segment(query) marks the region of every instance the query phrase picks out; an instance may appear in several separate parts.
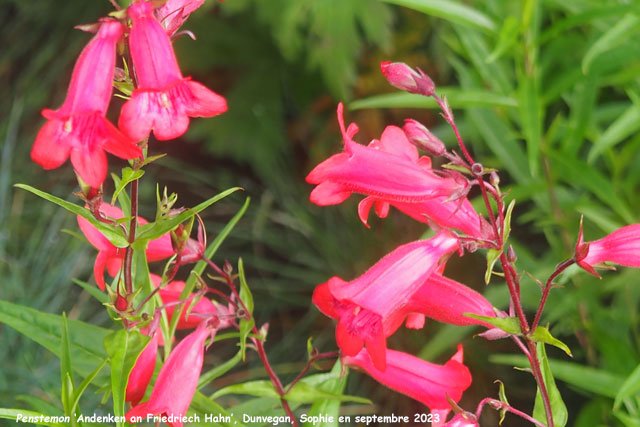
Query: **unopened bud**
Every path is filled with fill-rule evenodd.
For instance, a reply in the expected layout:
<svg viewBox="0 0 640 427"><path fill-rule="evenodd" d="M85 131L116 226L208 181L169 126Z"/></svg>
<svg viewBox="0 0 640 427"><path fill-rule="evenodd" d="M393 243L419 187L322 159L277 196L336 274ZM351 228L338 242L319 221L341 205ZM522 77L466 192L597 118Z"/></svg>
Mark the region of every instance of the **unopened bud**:
<svg viewBox="0 0 640 427"><path fill-rule="evenodd" d="M408 92L419 94L426 96L434 95L435 85L431 79L421 69L414 70L406 64L398 62L394 63L386 61L381 63L381 71L389 83L395 87Z"/></svg>
<svg viewBox="0 0 640 427"><path fill-rule="evenodd" d="M424 125L417 121L412 119L406 119L403 129L409 140L412 144L421 149L434 156L441 156L446 150L444 143L424 126Z"/></svg>
<svg viewBox="0 0 640 427"><path fill-rule="evenodd" d="M491 185L497 188L498 187L500 183L500 179L498 174L496 173L498 172L493 171L490 175L490 181Z"/></svg>
<svg viewBox="0 0 640 427"><path fill-rule="evenodd" d="M128 304L127 299L120 295L117 295L116 299L114 303L114 307L120 312L125 312L128 308Z"/></svg>
<svg viewBox="0 0 640 427"><path fill-rule="evenodd" d="M510 245L507 251L507 260L511 263L515 263L517 260L517 256L515 251L512 245Z"/></svg>
<svg viewBox="0 0 640 427"><path fill-rule="evenodd" d="M233 271L233 267L229 261L227 260L225 260L225 262L223 266L223 270L227 275L231 275Z"/></svg>

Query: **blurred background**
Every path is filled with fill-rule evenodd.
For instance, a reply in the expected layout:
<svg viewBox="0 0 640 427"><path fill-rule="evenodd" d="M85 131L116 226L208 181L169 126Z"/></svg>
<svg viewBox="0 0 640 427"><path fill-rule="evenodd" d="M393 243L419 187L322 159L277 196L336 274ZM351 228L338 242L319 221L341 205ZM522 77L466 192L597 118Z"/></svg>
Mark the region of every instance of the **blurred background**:
<svg viewBox="0 0 640 427"><path fill-rule="evenodd" d="M334 274L351 281L396 246L419 238L427 229L396 211L383 221L372 217L370 230L360 224L356 214L357 196L338 206L320 208L307 201L312 188L303 179L316 164L343 148L334 112L339 101L347 103L346 120L361 126L356 139L363 144L379 136L386 125L401 125L406 117L421 120L452 148L453 136L429 101L397 92L386 83L379 70L380 60L402 61L426 71L451 103L464 139L484 165L500 169L501 185L517 202L512 236L521 269L544 282L557 263L572 256L580 218L584 216L585 240L595 240L622 226L640 221L640 43L640 2L607 0L497 0L475 1L416 0L208 0L183 26L198 38L180 37L174 45L183 72L228 98L229 112L217 118L193 120L188 133L177 141L151 144L150 154L170 154L150 167L141 183L141 214L149 219L155 216L155 182L179 194L179 204L189 207L233 185L246 189L209 208L203 215L209 237L215 236L249 196L252 205L216 255L216 262L244 260L259 322L270 322L267 351L284 380L291 380L304 366L308 336L321 351L335 351L334 325L310 304L313 288ZM64 99L75 58L91 36L72 27L93 22L113 9L108 1L0 0L0 141L0 299L102 325L111 324L103 308L71 279L90 281L95 250L75 234L76 220L69 213L12 186L23 182L75 202L76 184L69 165L46 172L30 161L29 150L43 121L39 110L58 107ZM552 368L569 413L569 426L640 426L639 274L630 269L604 273L601 281L572 268L559 279L564 287L552 291L542 322L573 349L573 360L554 348L548 348ZM530 374L511 367L524 365L511 340L490 342L472 336L480 331L428 322L422 331L401 330L390 339L390 346L442 364L462 341L474 382L459 404L472 412L483 397L497 397L496 378L503 381L511 405L531 414L536 386ZM0 407L59 408L59 359L5 325L0 325ZM420 404L388 390L356 372L350 376L346 392L370 398L376 406L344 404L344 412L409 415L426 411ZM485 294L499 309L507 307L508 293L498 276L485 288L483 252L450 261L445 273ZM265 377L254 354L248 361L212 384L210 390L235 382ZM539 287L525 274L522 300L532 314L540 298ZM235 347L207 352L207 365L215 366L235 354ZM487 408L480 424L497 425L498 415ZM232 406L258 403L226 396L219 403ZM529 425L509 414L505 425ZM110 172L126 165L110 156ZM273 411L271 401L264 402L265 412ZM104 193L111 194L114 185L108 182ZM114 99L113 114L122 101Z"/></svg>

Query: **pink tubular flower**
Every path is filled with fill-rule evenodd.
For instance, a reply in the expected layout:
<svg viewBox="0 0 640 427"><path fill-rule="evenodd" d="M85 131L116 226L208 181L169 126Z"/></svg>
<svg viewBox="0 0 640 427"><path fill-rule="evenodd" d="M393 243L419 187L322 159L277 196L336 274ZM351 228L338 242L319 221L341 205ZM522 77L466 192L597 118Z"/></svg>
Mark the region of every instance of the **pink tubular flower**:
<svg viewBox="0 0 640 427"><path fill-rule="evenodd" d="M317 185L309 197L312 202L322 206L341 203L353 193L360 193L369 196L361 202L358 209L361 220L368 228L367 217L372 206L380 217L387 216L391 204L416 220L438 227L459 229L469 236L489 240L493 239L493 232L487 221L476 212L465 196L469 183L457 177L441 177L435 174L431 167L431 159L426 156L420 157L417 148L409 142L405 133L398 127L388 126L383 133L380 140L374 140L367 146L363 146L351 140L359 128L353 123L345 130L343 118L343 104L338 105L338 118L345 146L345 152L334 155L314 168L307 177L307 182Z"/></svg>
<svg viewBox="0 0 640 427"><path fill-rule="evenodd" d="M182 419L189 407L196 390L204 359L204 345L207 338L215 335L215 329L209 329L208 322L202 322L197 329L182 340L172 351L159 373L149 400L135 406L127 412L126 418L130 423L133 416L140 416L144 419L149 414L162 415L178 419L167 423L170 427L183 427Z"/></svg>
<svg viewBox="0 0 640 427"><path fill-rule="evenodd" d="M440 266L442 258L450 254L458 248L458 241L446 231L442 231L429 240L414 242L400 246L379 261L360 277L348 283L337 277L333 277L327 282L318 286L314 292L313 303L327 316L338 320L336 331L336 340L342 352L348 356L355 356L365 346L376 368L385 370L385 360L386 338L392 334L402 321L398 313L424 283Z"/></svg>
<svg viewBox="0 0 640 427"><path fill-rule="evenodd" d="M387 61L380 64L382 73L390 84L399 89L412 93L421 94L425 96L429 96L433 95L435 89L435 85L429 76L427 75L418 68L417 71L413 69L406 64L397 62L393 63Z"/></svg>
<svg viewBox="0 0 640 427"><path fill-rule="evenodd" d="M129 46L138 81L138 88L134 90L130 98L123 106L119 120L119 127L134 140L141 140L147 137L152 130L158 140L167 140L177 138L186 132L189 124L189 117L211 117L225 112L228 108L225 99L199 83L183 77L180 70L169 38L162 26L153 15L152 3L145 1L139 1L131 5L127 10L132 22L129 38Z"/></svg>
<svg viewBox="0 0 640 427"><path fill-rule="evenodd" d="M345 146L345 151L332 156L314 168L306 178L307 182L317 185L310 195L311 201L321 206L341 203L354 192L373 196L390 201L409 203L415 203L441 196L448 197L460 191L465 185L450 178L442 178L433 173L430 167L430 162L427 157L419 158L417 150L407 139L402 129L394 126L387 126L380 140L374 140L367 146L360 145L351 139L358 130L358 126L352 123L345 131L343 116L343 106L341 102L338 106L338 118ZM428 168L424 167L425 158L428 163Z"/></svg>
<svg viewBox="0 0 640 427"><path fill-rule="evenodd" d="M386 350L387 365L385 370L378 369L364 350L353 356L343 356L342 361L344 365L360 368L382 384L396 391L406 395L420 402L429 407L432 413L440 415L438 423L433 425L443 425L447 415L451 409L447 400L447 396L455 402L459 401L463 393L471 384L472 378L468 369L463 363L463 350L460 344L457 351L452 358L443 365L434 364L402 352L391 350Z"/></svg>
<svg viewBox="0 0 640 427"><path fill-rule="evenodd" d="M77 219L79 227L85 236L94 247L99 251L94 264L94 276L97 283L101 290L105 290L104 273L106 267L110 276L115 277L119 272L121 268L125 250L122 248L117 248L97 229L88 221L79 215ZM161 260L169 257L174 254L169 233L149 242L146 252L147 260L151 262ZM123 218L123 212L118 208L103 202L100 206L100 211L105 215L113 219ZM138 223L142 226L148 222L139 216Z"/></svg>
<svg viewBox="0 0 640 427"><path fill-rule="evenodd" d="M145 348L139 356L129 376L126 391L125 401L132 403L133 405L137 405L144 396L145 392L153 374L155 367L157 354L158 342L157 334L155 332L151 335L151 339Z"/></svg>
<svg viewBox="0 0 640 427"><path fill-rule="evenodd" d="M375 318L374 329L379 324L385 338L391 336L406 320L406 328L420 329L424 326L425 316L440 322L463 326L478 324L483 325L491 329L494 326L464 315L473 314L490 317L494 317L495 313L491 303L479 293L460 283L434 272L420 286L401 306L381 319ZM332 278L327 282L318 286L314 292L313 301L323 313L332 318L336 318L349 320L351 316L349 309L353 312L357 310L346 300L342 300L335 296L331 290L345 283L338 278ZM358 321L362 322L368 319L363 317ZM372 325L358 325L368 327L372 329ZM346 337L342 340L348 340L352 337Z"/></svg>
<svg viewBox="0 0 640 427"><path fill-rule="evenodd" d="M593 267L600 263L609 262L631 267L640 267L640 224L634 224L623 227L600 239L592 242L584 242L583 238L582 225L580 229L575 258L577 263L585 270L599 277Z"/></svg>
<svg viewBox="0 0 640 427"><path fill-rule="evenodd" d="M43 109L42 114L48 120L38 133L31 154L32 159L46 169L53 169L59 167L70 157L74 169L86 184L94 188L100 187L106 177L107 165L105 151L124 159L138 158L142 154L140 148L124 135L112 124L105 117L112 93L112 84L115 66L115 47L124 30L122 25L117 21L104 19L101 24L97 34L82 51L75 65L66 99L58 110Z"/></svg>

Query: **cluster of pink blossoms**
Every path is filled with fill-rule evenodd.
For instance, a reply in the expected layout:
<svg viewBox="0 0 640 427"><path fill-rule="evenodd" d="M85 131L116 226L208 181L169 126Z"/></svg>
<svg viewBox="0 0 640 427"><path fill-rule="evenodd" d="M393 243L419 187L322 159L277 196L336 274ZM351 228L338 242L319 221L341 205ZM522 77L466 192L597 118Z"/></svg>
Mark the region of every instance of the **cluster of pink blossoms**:
<svg viewBox="0 0 640 427"><path fill-rule="evenodd" d="M353 193L366 195L358 207L359 218L368 227L367 219L371 207L381 219L387 216L391 205L414 219L428 224L438 232L433 238L401 245L380 260L360 277L348 282L334 276L314 290L313 303L328 317L337 319L336 340L341 351L343 364L361 369L386 386L425 404L440 420L432 425L443 425L451 408L447 398L457 402L472 382L470 371L463 363L462 345L445 365L436 365L405 353L387 348L386 341L404 323L407 328L421 329L427 318L456 325L480 324L489 328L493 327L464 314L496 317L496 311L483 296L470 288L443 275L447 259L456 251L463 253L460 237L482 243L496 238L488 222L474 210L466 196L470 183L461 175L453 172L433 170L430 157L420 156L416 145L435 155L445 153L444 145L422 125L414 120L408 120L403 128L388 125L379 140L374 140L365 146L352 140L359 128L354 124L344 125L342 103L338 107L338 120L343 138L344 152L332 156L315 167L306 178L308 182L316 185L310 196L312 202L322 206L342 203Z"/></svg>
<svg viewBox="0 0 640 427"><path fill-rule="evenodd" d="M199 83L183 76L179 68L170 38L193 10L202 4L204 0L169 0L160 8L154 11L151 1L137 1L126 10L130 27L116 19L102 18L99 23L97 33L82 51L75 65L65 102L58 110L44 109L42 114L48 120L38 133L31 154L32 159L46 169L53 169L62 165L69 157L78 176L90 187L99 188L104 181L108 172L105 151L124 159L136 159L142 156L141 144L152 132L158 140L176 139L187 131L190 117L211 117L225 112L228 108L225 99ZM135 89L121 110L117 128L105 117L111 100L116 61L116 45L126 40L135 73Z"/></svg>
<svg viewBox="0 0 640 427"><path fill-rule="evenodd" d="M187 131L190 117L211 117L227 111L226 100L201 84L181 74L170 39L192 12L203 4L205 0L168 0L155 9L151 1L139 0L134 2L116 18L103 18L94 26L96 34L83 49L74 67L67 95L61 107L56 110L45 109L42 113L47 120L38 133L31 152L32 159L46 169L58 168L69 158L80 181L93 189L99 189L107 176L106 152L124 159L142 159L149 135L153 133L157 140L177 139ZM181 305L186 307L177 321L177 329L196 329L174 347L159 372L149 399L142 403L156 365L158 345L163 343L162 336L157 330L159 317L141 331L151 337L148 344L140 355L129 377L125 400L135 405L126 415L129 420L134 416L152 414L172 416L179 420L168 425L180 427L195 392L202 367L207 339L212 342L217 330L233 325L235 311L232 306L226 307L204 297L205 290L180 298L186 283L175 281L162 285L161 277L152 275L148 278L155 286L168 317L173 317L175 309ZM105 269L112 278L122 274L125 249L116 247L86 219L78 216L78 224L90 243L99 251L94 264L94 277L101 290L107 289L104 279ZM176 256L175 265L198 261L205 250L202 240L182 239L179 243L168 233L147 243L146 260L153 262ZM130 70L134 89L121 109L117 127L105 117L112 97L117 58L116 51L121 42L127 47L131 63L126 65ZM113 223L124 216L120 208L91 199L93 215L104 221ZM132 310L129 299L121 296L119 282L113 308L122 314ZM138 226L148 222L138 216ZM100 194L100 191L92 191L84 196Z"/></svg>

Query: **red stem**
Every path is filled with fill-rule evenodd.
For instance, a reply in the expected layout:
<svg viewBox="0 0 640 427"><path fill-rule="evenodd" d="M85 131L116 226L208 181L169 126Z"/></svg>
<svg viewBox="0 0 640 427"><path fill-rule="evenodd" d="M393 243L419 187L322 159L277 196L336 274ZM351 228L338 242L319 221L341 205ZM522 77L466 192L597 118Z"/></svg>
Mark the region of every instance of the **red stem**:
<svg viewBox="0 0 640 427"><path fill-rule="evenodd" d="M270 379L280 398L281 404L283 408L289 417L294 427L298 427L298 421L285 398L286 392L281 381L273 369L266 354L263 341L256 338L252 338L258 354ZM220 275L224 278L231 291L244 311L247 319L251 319L252 315L240 297L232 278L219 267L209 259L202 255L201 258L203 260ZM252 328L254 335L258 336L260 335L254 320Z"/></svg>
<svg viewBox="0 0 640 427"><path fill-rule="evenodd" d="M532 330L534 331L538 324L545 304L549 293L552 287L552 281L561 273L575 262L574 259L570 259L563 262L557 265L555 270L549 277L547 281L543 290L542 296L537 310L536 315L532 324Z"/></svg>
<svg viewBox="0 0 640 427"><path fill-rule="evenodd" d="M303 369L287 388L285 392L289 393L296 383L300 381L306 374L308 372L315 361L325 358L334 358L339 356L339 352L328 352L324 353L320 353L311 357Z"/></svg>
<svg viewBox="0 0 640 427"><path fill-rule="evenodd" d="M476 418L479 419L484 406L484 405L489 404L493 408L497 410L504 409L510 412L523 418L537 426L542 427L546 427L544 424L525 413L519 410L512 407L506 403L492 398L484 398L479 404L476 411Z"/></svg>
<svg viewBox="0 0 640 427"><path fill-rule="evenodd" d="M133 249L131 245L135 241L138 213L138 180L136 179L131 184L131 212L132 218L130 224L128 241L130 245L126 248L124 261L125 287L127 295L129 295L133 292L132 273L132 261Z"/></svg>
<svg viewBox="0 0 640 427"><path fill-rule="evenodd" d="M469 164L469 170L479 185L484 203L496 236L497 247L503 250L499 258L511 298L520 324L520 328L529 354L525 352L530 362L533 374L539 388L547 417L548 427L554 427L549 396L545 385L537 355L535 344L528 336L530 328L520 300L520 287L517 272L506 256L504 249L504 237L501 233L505 219L503 211L504 207L501 196L494 191L490 192L496 203L499 216L499 224L496 219L488 195L487 185L482 176L475 173L471 167L475 162L468 150L458 130L452 113L441 98L433 93L433 97L443 112L443 116L453 129L462 152ZM552 275L543 293L543 298L534 322L536 324L550 288L550 283L554 276ZM532 418L523 413L528 419Z"/></svg>

